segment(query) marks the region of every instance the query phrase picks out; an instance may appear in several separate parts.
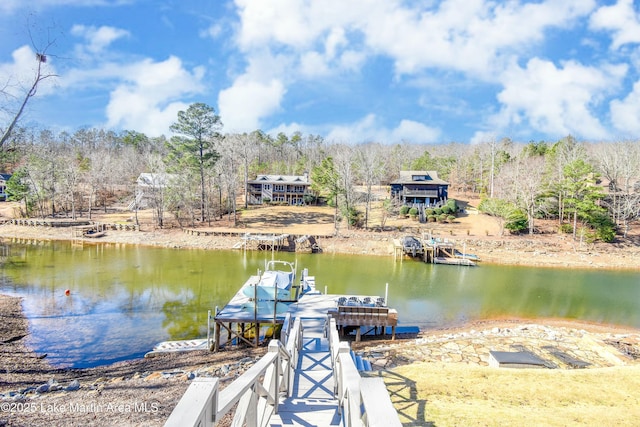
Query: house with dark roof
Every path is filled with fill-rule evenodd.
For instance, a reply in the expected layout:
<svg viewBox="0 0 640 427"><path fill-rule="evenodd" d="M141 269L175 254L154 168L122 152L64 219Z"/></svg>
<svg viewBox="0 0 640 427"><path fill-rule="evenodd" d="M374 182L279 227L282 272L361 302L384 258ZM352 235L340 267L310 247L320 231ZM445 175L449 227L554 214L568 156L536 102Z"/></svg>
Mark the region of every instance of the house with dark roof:
<svg viewBox="0 0 640 427"><path fill-rule="evenodd" d="M431 206L445 203L448 197L448 189L449 183L439 178L436 171L401 171L399 178L391 182L391 196L401 201L403 205L423 204L427 206Z"/></svg>
<svg viewBox="0 0 640 427"><path fill-rule="evenodd" d="M5 201L7 200L8 196L6 189L7 181L11 178L12 174L0 174L0 200Z"/></svg>
<svg viewBox="0 0 640 427"><path fill-rule="evenodd" d="M311 185L308 175L306 174L301 176L283 175L258 175L255 180L248 181L247 186L247 200L248 204L257 205L269 202L285 203L291 205L300 205L304 204L304 196L311 193L310 187Z"/></svg>

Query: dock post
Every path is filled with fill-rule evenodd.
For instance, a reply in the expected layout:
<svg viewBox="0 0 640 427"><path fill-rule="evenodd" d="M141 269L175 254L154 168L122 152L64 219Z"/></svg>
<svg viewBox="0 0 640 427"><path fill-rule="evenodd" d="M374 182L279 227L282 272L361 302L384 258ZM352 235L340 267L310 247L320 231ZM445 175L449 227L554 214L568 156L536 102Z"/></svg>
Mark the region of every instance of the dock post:
<svg viewBox="0 0 640 427"><path fill-rule="evenodd" d="M388 289L389 285L387 281L385 288L385 302L386 306L390 305L388 303Z"/></svg>
<svg viewBox="0 0 640 427"><path fill-rule="evenodd" d="M207 346L210 350L211 348L211 337L210 339L211 326L210 321L211 323L211 310L208 310L207 319Z"/></svg>
<svg viewBox="0 0 640 427"><path fill-rule="evenodd" d="M215 323L214 340L215 341L214 346L214 352L218 352L220 348L220 324L217 320Z"/></svg>

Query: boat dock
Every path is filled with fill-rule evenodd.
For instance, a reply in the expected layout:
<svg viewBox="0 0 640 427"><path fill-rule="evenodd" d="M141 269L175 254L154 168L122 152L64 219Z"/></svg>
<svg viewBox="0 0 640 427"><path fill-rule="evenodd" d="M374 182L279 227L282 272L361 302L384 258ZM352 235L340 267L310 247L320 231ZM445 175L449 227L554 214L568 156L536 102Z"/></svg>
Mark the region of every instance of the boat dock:
<svg viewBox="0 0 640 427"><path fill-rule="evenodd" d="M244 344L255 347L259 347L261 340L277 337L282 329L287 327L287 319L299 319L305 323L306 327L312 326L316 329L323 330L330 320L335 322L342 336L355 333L355 338L358 342L362 335L390 335L394 340L398 321L397 311L386 306L388 285L385 289L385 296L350 296L330 294L320 292L316 289L315 276L310 276L307 269L303 269L300 280L296 283L296 266L289 262L272 260L265 263L265 270L249 277L227 304L220 310L216 306L214 315L208 312L207 339L162 342L155 346L146 356L152 356L158 353L174 351L185 351L206 348L217 352L224 344L233 345Z"/></svg>
<svg viewBox="0 0 640 427"><path fill-rule="evenodd" d="M406 236L402 239L394 239L393 246L394 260L400 259L402 261L405 255L414 258L420 259L426 263L452 265L475 266L479 260L478 256L465 253L464 249L460 251L456 242L452 240L440 238L435 238L428 234L423 233L420 238L413 236Z"/></svg>
<svg viewBox="0 0 640 427"><path fill-rule="evenodd" d="M376 296L348 296L333 294L323 294L315 289L304 294L296 301L287 302L275 301L259 301L257 305L244 294L244 285L226 306L215 315L213 351L219 350L222 345L222 336L226 335L226 342L241 342L256 347L260 344L261 337L254 332L264 326L270 327L262 338L269 338L278 327L273 325L282 325L289 314L291 318L299 318L307 324L315 323L317 327L323 328L329 317L336 317L338 325L344 333L349 332L349 328L356 332L356 340L361 339L361 327L380 328L383 334L387 332L386 326L391 327L391 336L395 338L395 330L397 323L397 311L386 307L378 307L379 311L364 302L373 301L383 301L383 298ZM354 313L346 314L348 306ZM341 301L346 301L344 307L339 305ZM372 330L364 330L365 335ZM384 316L379 312L384 311Z"/></svg>

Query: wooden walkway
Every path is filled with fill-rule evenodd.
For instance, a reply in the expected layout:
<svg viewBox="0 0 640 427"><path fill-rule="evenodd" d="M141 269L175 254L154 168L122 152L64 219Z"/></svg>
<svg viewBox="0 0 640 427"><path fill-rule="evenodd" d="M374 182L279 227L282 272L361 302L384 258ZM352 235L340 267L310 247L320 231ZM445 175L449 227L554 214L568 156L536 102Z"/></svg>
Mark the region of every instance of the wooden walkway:
<svg viewBox="0 0 640 427"><path fill-rule="evenodd" d="M338 411L339 405L334 395L334 385L333 370L328 341L323 335L323 327L324 321L320 322L319 319L307 319L302 321L304 330L303 347L299 355L298 364L295 373L291 397L281 399L278 408L278 413L273 415L267 425L273 427L296 426L338 426L343 425Z"/></svg>

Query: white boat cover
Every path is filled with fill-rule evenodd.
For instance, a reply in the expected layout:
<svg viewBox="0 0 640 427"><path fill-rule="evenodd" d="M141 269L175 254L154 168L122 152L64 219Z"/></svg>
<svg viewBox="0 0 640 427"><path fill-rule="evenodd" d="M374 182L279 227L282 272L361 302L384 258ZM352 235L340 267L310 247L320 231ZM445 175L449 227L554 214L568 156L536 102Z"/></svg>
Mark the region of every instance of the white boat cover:
<svg viewBox="0 0 640 427"><path fill-rule="evenodd" d="M276 287L280 289L288 289L291 284L290 276L288 273L280 271L265 271L258 286L271 287Z"/></svg>

